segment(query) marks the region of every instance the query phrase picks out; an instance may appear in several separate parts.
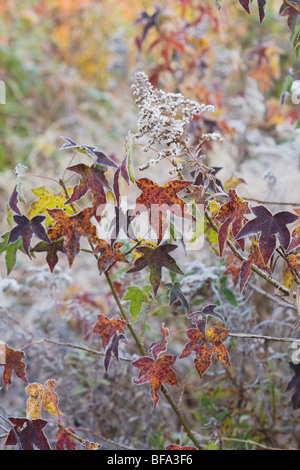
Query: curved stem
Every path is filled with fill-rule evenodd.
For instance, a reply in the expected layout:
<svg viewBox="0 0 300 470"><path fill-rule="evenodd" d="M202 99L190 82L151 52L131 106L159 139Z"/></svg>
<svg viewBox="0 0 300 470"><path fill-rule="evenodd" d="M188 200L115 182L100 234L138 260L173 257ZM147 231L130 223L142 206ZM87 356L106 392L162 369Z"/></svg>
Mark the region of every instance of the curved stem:
<svg viewBox="0 0 300 470"><path fill-rule="evenodd" d="M129 329L136 342L139 349L143 357L147 355L146 351L143 345L130 322L125 311L122 306L119 298L109 274L106 270L104 273L107 281L111 289L114 298L117 304L122 317L127 323ZM175 413L184 429L191 440L200 451L201 447L199 443L193 434L189 426L177 405L175 403L169 392L166 387L162 385L161 390L164 395Z"/></svg>

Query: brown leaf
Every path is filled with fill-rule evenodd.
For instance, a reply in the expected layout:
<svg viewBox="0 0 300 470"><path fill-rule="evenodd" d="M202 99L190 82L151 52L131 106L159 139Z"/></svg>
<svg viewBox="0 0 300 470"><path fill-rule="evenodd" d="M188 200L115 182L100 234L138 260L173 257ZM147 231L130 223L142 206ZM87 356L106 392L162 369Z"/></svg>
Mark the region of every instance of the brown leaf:
<svg viewBox="0 0 300 470"><path fill-rule="evenodd" d="M13 370L17 376L26 383L28 383L25 371L26 365L23 361L25 358L25 354L21 351L17 351L10 348L5 344L0 344L0 366L4 366L3 377L3 382L6 388L12 383L11 378Z"/></svg>

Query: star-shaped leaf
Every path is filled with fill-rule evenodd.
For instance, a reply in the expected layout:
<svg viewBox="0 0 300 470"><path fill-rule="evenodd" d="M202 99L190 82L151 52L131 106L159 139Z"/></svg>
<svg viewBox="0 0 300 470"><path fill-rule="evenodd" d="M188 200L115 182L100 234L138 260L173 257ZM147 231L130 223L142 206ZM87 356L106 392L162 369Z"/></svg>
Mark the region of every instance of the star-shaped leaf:
<svg viewBox="0 0 300 470"><path fill-rule="evenodd" d="M216 307L218 306L214 304L210 304L206 306L200 311L196 311L189 314L187 318L191 320L191 321L199 330L204 337L206 336L206 330L207 316L211 316L215 318L224 323L224 319L222 315L214 310L219 307Z"/></svg>
<svg viewBox="0 0 300 470"><path fill-rule="evenodd" d="M124 328L126 325L125 321L118 318L114 318L110 319L105 316L101 314L98 316L98 320L96 324L93 329L93 333L100 334L103 348L106 349L112 337L117 333L125 335Z"/></svg>
<svg viewBox="0 0 300 470"><path fill-rule="evenodd" d="M222 341L228 334L230 330L215 326L207 330L205 336L197 329L190 329L187 331L187 335L190 340L185 346L180 357L181 358L187 358L192 352L196 355L194 362L195 367L201 379L203 375L211 365L212 361L212 356L214 356L220 361L227 365L231 365L226 347L222 342Z"/></svg>
<svg viewBox="0 0 300 470"><path fill-rule="evenodd" d="M108 166L117 168L117 164L112 160L104 153L93 146L88 146L84 145L80 146L74 141L72 139L65 137L61 137L67 142L59 149L61 150L70 149L78 151L87 155L93 159L94 165L99 165L103 166L108 167Z"/></svg>
<svg viewBox="0 0 300 470"><path fill-rule="evenodd" d="M115 242L112 247L106 240L100 239L97 241L97 245L94 250L94 253L99 255L97 265L98 263L98 269L100 274L107 269L110 264L114 261L120 261L128 263L124 253L120 249L124 244L120 242Z"/></svg>
<svg viewBox="0 0 300 470"><path fill-rule="evenodd" d="M251 213L250 208L248 203L238 196L234 189L229 189L229 201L222 205L217 215L217 220L222 223L218 233L218 237L220 256L222 256L224 247L228 236L230 225L231 227L231 232L234 238L238 234L244 223L245 219L244 214ZM241 249L245 248L244 247L242 242Z"/></svg>
<svg viewBox="0 0 300 470"><path fill-rule="evenodd" d="M76 448L76 443L74 439L62 429L59 429L55 436L57 440L56 447L57 450L75 450ZM66 430L71 432L72 434L73 432L72 428L67 428Z"/></svg>
<svg viewBox="0 0 300 470"><path fill-rule="evenodd" d="M52 242L53 243L40 242L34 247L30 251L34 253L39 252L47 252L46 259L51 272L53 272L55 267L58 262L58 257L57 253L60 252L65 253L64 244L63 240L59 238L59 240Z"/></svg>
<svg viewBox="0 0 300 470"><path fill-rule="evenodd" d="M178 247L176 245L168 244L163 244L154 249L149 247L140 247L136 248L137 252L142 254L135 262L133 267L126 272L130 273L137 272L149 266L150 272L150 282L153 288L155 296L161 281L162 273L162 268L164 267L171 271L180 274L184 274L169 253Z"/></svg>
<svg viewBox="0 0 300 470"><path fill-rule="evenodd" d="M49 215L56 221L55 225L48 230L48 234L52 242L57 241L61 238L64 238L63 248L67 255L70 267L72 266L75 258L80 251L80 239L82 236L87 237L91 243L97 243L99 239L97 235L96 227L92 224L90 219L93 217L93 208L85 208L80 212L72 216L70 216L61 209L52 209L48 210Z"/></svg>
<svg viewBox="0 0 300 470"><path fill-rule="evenodd" d="M298 220L299 216L286 211L279 212L274 215L264 206L260 205L250 208L256 217L245 224L237 234L235 234L235 238L239 240L245 237L260 233L259 241L258 242L260 251L266 265L267 264L276 247L276 236L284 249L287 249L290 243L290 233L287 227L287 225Z"/></svg>
<svg viewBox="0 0 300 470"><path fill-rule="evenodd" d="M40 450L51 450L48 440L44 434L43 429L48 423L42 419L36 419L30 420L25 418L21 418L9 417L9 421L13 424L13 429L11 429L6 440L5 445L14 445L18 444L17 436L23 450L34 450L34 446L35 447Z"/></svg>
<svg viewBox="0 0 300 470"><path fill-rule="evenodd" d="M24 250L27 255L31 258L30 251L30 245L33 234L43 241L48 243L52 243L51 242L42 224L45 219L45 216L37 215L30 220L26 216L22 215L15 215L13 218L17 225L10 232L7 244L8 245L17 241L21 236L22 240L22 245Z"/></svg>
<svg viewBox="0 0 300 470"><path fill-rule="evenodd" d="M159 392L163 383L173 386L178 386L177 378L175 373L171 367L176 360L176 356L166 355L161 357L156 361L150 357L146 356L138 359L131 364L140 369L139 377L133 379L133 382L138 385L150 382L151 388L151 393L154 403L154 408L159 400Z"/></svg>
<svg viewBox="0 0 300 470"><path fill-rule="evenodd" d="M25 357L24 352L11 349L4 343L0 344L0 367L4 365L3 378L3 382L6 388L12 383L11 379L13 370L17 376L26 383L28 383L25 370L26 369L26 365L24 361Z"/></svg>
<svg viewBox="0 0 300 470"><path fill-rule="evenodd" d="M33 383L27 386L25 390L29 397L27 401L27 418L36 419L40 418L43 408L50 413L54 415L63 416L63 414L59 411L58 406L58 397L54 390L58 383L54 380L50 379L43 385L39 383Z"/></svg>
<svg viewBox="0 0 300 470"><path fill-rule="evenodd" d="M130 300L130 312L135 322L142 307L142 303L149 303L152 297L150 293L153 286L147 285L140 288L136 286L131 286L127 287L127 290L122 300Z"/></svg>
<svg viewBox="0 0 300 470"><path fill-rule="evenodd" d="M143 192L136 200L136 207L134 213L134 217L145 211L147 211L149 215L150 224L157 236L157 245L161 242L168 227L168 222L167 220L168 212L174 215L182 218L185 217L191 219L192 217L188 211L187 206L182 199L180 199L176 194L187 188L193 182L177 180L173 180L161 186L155 183L151 180L147 178L143 178L136 181L137 186Z"/></svg>
<svg viewBox="0 0 300 470"><path fill-rule="evenodd" d="M101 167L98 166L94 167L95 166L90 167L84 164L79 164L67 168L68 170L76 173L80 175L81 179L80 183L74 187L73 191L69 199L64 204L70 204L75 202L82 198L87 192L91 193L93 197L93 207L94 215L99 222L101 214L106 203L106 195L104 188L110 189L109 184L105 176L105 170Z"/></svg>

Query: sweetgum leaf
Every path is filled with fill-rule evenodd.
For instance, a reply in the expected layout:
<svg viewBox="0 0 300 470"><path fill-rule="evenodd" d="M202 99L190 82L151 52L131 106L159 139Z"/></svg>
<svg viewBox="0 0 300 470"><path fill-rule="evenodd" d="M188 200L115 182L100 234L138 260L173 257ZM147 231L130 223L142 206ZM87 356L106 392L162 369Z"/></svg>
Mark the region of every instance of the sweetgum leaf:
<svg viewBox="0 0 300 470"><path fill-rule="evenodd" d="M265 12L266 0L257 0L259 15L261 25L265 17ZM250 2L251 0L239 0L239 2L244 9L245 9L248 14L250 14L250 6L249 8Z"/></svg>
<svg viewBox="0 0 300 470"><path fill-rule="evenodd" d="M54 220L50 216L47 211L47 209L52 209L57 208L64 209L69 215L73 215L73 209L69 206L65 205L67 198L63 191L56 193L45 186L32 189L33 194L38 197L38 200L31 203L27 211L26 216L30 219L36 215L44 214L46 215L45 226L48 229L52 224L53 226ZM73 188L66 188L69 195L71 194Z"/></svg>
<svg viewBox="0 0 300 470"><path fill-rule="evenodd" d="M151 226L156 234L158 239L157 244L160 243L168 227L167 214L171 213L179 217L185 217L192 218L187 209L187 206L182 199L180 199L176 194L187 188L193 182L177 180L173 180L161 186L155 183L151 180L147 178L141 178L135 182L142 193L136 200L136 207L134 213L134 217L138 215L144 211L148 211Z"/></svg>
<svg viewBox="0 0 300 470"><path fill-rule="evenodd" d="M112 337L117 333L121 334L125 334L124 329L126 325L125 321L118 318L114 318L110 319L105 316L101 314L98 316L98 320L96 324L93 329L93 333L100 334L103 348L106 349Z"/></svg>
<svg viewBox="0 0 300 470"><path fill-rule="evenodd" d="M106 350L104 364L106 372L107 372L110 362L112 354L113 355L114 355L117 361L119 361L119 352L118 354L119 345L120 341L125 342L127 342L127 339L124 333L115 333L113 337L111 338L107 348Z"/></svg>
<svg viewBox="0 0 300 470"><path fill-rule="evenodd" d="M219 327L212 327L206 331L205 337L198 329L190 329L187 331L187 335L190 340L185 346L180 357L181 358L189 357L191 353L195 353L194 365L201 379L203 375L211 365L212 361L212 356L214 356L220 361L227 365L231 365L226 347L222 342L222 341L228 334L230 330Z"/></svg>
<svg viewBox="0 0 300 470"><path fill-rule="evenodd" d="M56 221L55 225L48 230L48 234L52 242L58 241L60 238L64 238L63 248L65 251L69 261L69 265L71 268L75 258L80 251L80 239L82 236L87 237L91 243L97 243L99 239L97 235L96 227L92 224L90 220L93 216L93 208L85 208L80 212L72 216L70 216L61 209L49 209L48 212L51 217Z"/></svg>
<svg viewBox="0 0 300 470"><path fill-rule="evenodd" d="M18 249L22 248L21 247L21 240L18 240L13 243L8 244L8 241L10 233L8 232L2 235L3 242L0 242L0 256L4 251L5 253L5 260L7 272L7 275L9 275L13 269L16 263L17 253Z"/></svg>
<svg viewBox="0 0 300 470"><path fill-rule="evenodd" d="M60 150L71 149L78 151L87 155L93 159L94 165L109 166L113 167L117 167L117 164L112 160L104 153L98 150L96 147L83 145L79 146L76 142L69 138L65 137L61 136L66 142L60 149Z"/></svg>
<svg viewBox="0 0 300 470"><path fill-rule="evenodd" d="M52 243L51 242L42 224L45 219L45 216L37 215L30 220L26 216L22 215L14 215L14 221L18 224L10 232L7 244L8 245L17 241L21 236L22 240L22 245L24 250L27 255L31 258L30 251L30 243L33 235L35 235L43 241L48 243Z"/></svg>
<svg viewBox="0 0 300 470"><path fill-rule="evenodd" d="M236 240L259 233L261 234L258 242L260 251L266 265L267 264L276 247L276 236L284 249L287 249L290 243L290 233L287 227L287 225L294 222L299 219L299 216L286 211L279 212L274 215L263 205L261 205L250 208L256 217L253 219L247 222L235 236Z"/></svg>
<svg viewBox="0 0 300 470"><path fill-rule="evenodd" d="M261 255L257 241L252 240L251 249L248 259L242 262L240 269L239 280L240 278L240 291L242 292L244 289L249 277L251 273L251 266L252 264L265 271L270 273L270 271Z"/></svg>
<svg viewBox="0 0 300 470"><path fill-rule="evenodd" d="M0 367L4 365L3 378L3 382L6 388L12 383L11 378L13 372L22 380L26 383L28 383L25 370L26 369L26 365L24 361L25 357L24 352L11 349L5 344L0 344Z"/></svg>
<svg viewBox="0 0 300 470"><path fill-rule="evenodd" d="M57 450L75 450L76 448L76 443L74 439L62 429L59 429L55 436L57 440L56 447ZM71 428L67 428L67 430L73 433L73 431Z"/></svg>
<svg viewBox="0 0 300 470"><path fill-rule="evenodd" d="M43 242L44 241L39 242L36 246L31 249L31 252L47 252L46 258L49 268L52 273L58 261L58 257L57 253L60 252L65 253L64 244L63 240L61 239L51 243Z"/></svg>
<svg viewBox="0 0 300 470"><path fill-rule="evenodd" d="M76 173L80 175L81 179L80 183L74 187L72 194L65 204L70 204L75 202L82 198L87 192L91 193L93 197L93 207L94 215L99 222L101 214L97 213L97 209L102 206L106 205L106 196L104 188L110 189L109 184L105 176L103 169L97 166L95 167L90 167L84 164L79 164L67 168L68 170Z"/></svg>
<svg viewBox="0 0 300 470"><path fill-rule="evenodd" d="M180 301L180 302L187 312L189 311L189 305L187 300L181 289L180 284L180 283L176 281L173 283L168 283L164 284L164 287L167 287L169 290L169 305L173 305L177 300Z"/></svg>
<svg viewBox="0 0 300 470"><path fill-rule="evenodd" d="M58 397L54 390L58 383L54 380L50 379L43 385L39 383L33 383L27 386L25 390L29 397L27 401L27 418L35 419L39 419L41 416L42 408L54 415L64 416L59 410L58 407Z"/></svg>
<svg viewBox="0 0 300 470"><path fill-rule="evenodd" d="M170 335L169 329L165 327L163 322L161 326L161 332L162 338L160 341L154 342L149 346L149 352L150 350L155 361L156 360L157 360L159 355L163 352L165 352L167 348L168 343L168 339L167 339Z"/></svg>
<svg viewBox="0 0 300 470"><path fill-rule="evenodd" d="M159 400L159 392L163 383L173 386L178 386L177 378L175 373L171 367L176 360L176 356L166 355L161 357L156 361L150 357L146 356L142 357L131 363L135 367L140 369L139 377L133 379L133 382L138 385L150 382L151 388L151 393L154 403L154 408Z"/></svg>
<svg viewBox="0 0 300 470"><path fill-rule="evenodd" d="M218 240L219 246L220 256L222 256L224 248L228 236L230 225L231 227L231 232L234 238L238 234L244 223L245 219L244 214L251 213L250 208L248 203L238 196L234 189L229 189L229 201L225 204L222 205L217 215L217 220L222 223L218 233ZM241 248L244 248L243 243Z"/></svg>
<svg viewBox="0 0 300 470"><path fill-rule="evenodd" d="M147 247L140 247L136 248L137 252L142 254L135 262L133 267L126 272L129 273L137 272L149 266L150 272L150 282L153 288L155 296L161 281L162 273L162 268L164 267L171 271L179 274L183 274L183 273L175 261L169 254L169 253L177 248L177 246L166 243L155 248Z"/></svg>
<svg viewBox="0 0 300 470"><path fill-rule="evenodd" d="M48 440L44 434L43 429L48 423L48 422L42 419L36 419L30 420L25 418L21 418L9 417L9 421L13 424L14 430L11 429L6 440L5 445L14 445L18 444L16 434L22 446L22 450L34 450L34 446L40 450L51 450Z"/></svg>
<svg viewBox="0 0 300 470"><path fill-rule="evenodd" d="M136 286L130 286L128 287L123 299L125 300L129 300L130 302L130 312L132 316L134 321L136 321L142 306L142 303L149 303L151 296L150 291L153 287L149 285L148 286L144 286L140 288Z"/></svg>

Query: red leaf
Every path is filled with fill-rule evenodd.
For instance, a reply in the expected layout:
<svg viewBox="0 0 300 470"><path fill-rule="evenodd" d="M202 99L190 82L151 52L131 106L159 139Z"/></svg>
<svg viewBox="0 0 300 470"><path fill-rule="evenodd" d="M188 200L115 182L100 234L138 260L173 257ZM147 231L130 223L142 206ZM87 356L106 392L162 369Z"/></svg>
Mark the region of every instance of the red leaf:
<svg viewBox="0 0 300 470"><path fill-rule="evenodd" d="M28 383L25 371L26 365L23 361L25 358L25 354L21 351L16 351L10 348L5 344L0 344L0 366L4 366L3 377L3 382L6 388L12 383L11 378L13 370L17 376L26 383Z"/></svg>
<svg viewBox="0 0 300 470"><path fill-rule="evenodd" d="M166 351L168 342L167 338L168 338L170 334L169 329L164 327L164 322L161 326L161 330L162 338L161 340L157 342L153 342L149 347L149 352L150 350L155 360L157 360L158 357L161 353Z"/></svg>
<svg viewBox="0 0 300 470"><path fill-rule="evenodd" d="M98 316L98 320L96 324L93 329L93 333L100 334L103 347L105 350L111 339L116 333L125 334L124 327L127 325L125 321L120 319L121 318L116 318L110 319L105 316L101 314Z"/></svg>
<svg viewBox="0 0 300 470"><path fill-rule="evenodd" d="M222 341L228 334L230 330L218 327L213 327L206 331L206 337L197 329L190 329L187 331L187 335L190 340L185 346L180 357L181 358L187 358L193 351L197 357L194 360L195 367L201 379L203 375L211 365L212 361L212 355L216 356L217 359L225 364L230 365L228 353L226 347L222 342Z"/></svg>
<svg viewBox="0 0 300 470"><path fill-rule="evenodd" d="M11 429L6 440L5 445L14 445L18 444L17 436L19 440L23 450L34 450L34 446L40 450L51 450L49 443L46 437L43 432L43 428L48 424L45 420L41 419L37 419L31 420L24 418L19 418L9 417L9 419L13 425L14 430Z"/></svg>
<svg viewBox="0 0 300 470"><path fill-rule="evenodd" d="M62 429L59 429L55 437L57 440L56 449L59 450L75 450L76 448L76 443L74 439ZM67 428L67 430L73 433L73 429Z"/></svg>
<svg viewBox="0 0 300 470"><path fill-rule="evenodd" d="M67 255L70 267L72 266L75 258L80 251L80 239L82 236L87 237L91 243L96 243L99 239L97 235L96 227L92 224L90 220L93 215L93 208L85 208L80 212L72 216L67 215L62 209L48 209L48 213L56 222L54 226L49 229L48 234L52 242L53 241L57 241L61 238L64 238L63 247Z"/></svg>
<svg viewBox="0 0 300 470"><path fill-rule="evenodd" d="M229 200L227 204L222 205L217 215L217 220L222 223L218 233L218 237L220 256L222 256L223 250L228 236L230 225L231 227L231 232L234 238L236 236L242 227L245 220L244 214L251 213L250 208L248 203L239 197L234 189L229 189ZM243 244L241 247L243 248Z"/></svg>
<svg viewBox="0 0 300 470"><path fill-rule="evenodd" d="M266 265L262 256L260 252L259 247L257 242L253 240L251 246L251 250L248 259L243 262L240 268L240 291L243 291L246 284L251 273L251 266L252 264L263 270L264 270L270 273L269 269Z"/></svg>
<svg viewBox="0 0 300 470"><path fill-rule="evenodd" d="M106 351L104 363L105 369L107 372L110 362L112 354L113 355L114 355L117 361L119 361L119 356L118 352L119 346L119 342L121 341L126 343L127 341L125 334L120 333L122 334L115 333L113 337L111 339Z"/></svg>
<svg viewBox="0 0 300 470"><path fill-rule="evenodd" d="M45 252L47 253L46 258L46 260L52 273L58 261L58 257L57 253L60 252L65 253L65 250L63 246L63 240L59 240L51 243L42 242L44 241L38 243L35 247L31 249L31 252Z"/></svg>
<svg viewBox="0 0 300 470"><path fill-rule="evenodd" d="M178 386L177 378L175 372L171 368L172 364L176 361L176 356L166 355L161 357L156 361L151 358L146 356L138 359L132 363L133 366L139 368L140 372L139 377L133 379L134 383L138 385L150 382L151 388L151 392L155 407L159 399L159 392L163 383L173 386Z"/></svg>

